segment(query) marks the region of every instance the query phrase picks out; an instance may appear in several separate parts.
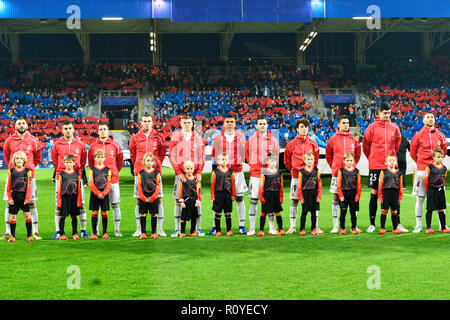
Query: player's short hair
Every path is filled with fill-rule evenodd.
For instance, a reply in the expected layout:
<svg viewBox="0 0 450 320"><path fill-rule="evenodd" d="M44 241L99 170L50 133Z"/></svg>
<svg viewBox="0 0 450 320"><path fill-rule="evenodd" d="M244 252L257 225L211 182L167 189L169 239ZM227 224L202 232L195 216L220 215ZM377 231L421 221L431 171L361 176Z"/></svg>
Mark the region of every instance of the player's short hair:
<svg viewBox="0 0 450 320"><path fill-rule="evenodd" d="M108 123L104 122L100 122L102 123L99 123L98 127L102 126L106 126L109 130L109 126Z"/></svg>
<svg viewBox="0 0 450 320"><path fill-rule="evenodd" d="M97 149L94 153L94 158L99 157L97 156L101 156L105 157L105 151L102 149Z"/></svg>
<svg viewBox="0 0 450 320"><path fill-rule="evenodd" d="M224 121L227 119L232 119L236 121L236 117L230 114L228 114L224 117Z"/></svg>
<svg viewBox="0 0 450 320"><path fill-rule="evenodd" d="M344 154L343 158L344 160L351 157L354 161L355 158L353 154L354 153L348 152Z"/></svg>
<svg viewBox="0 0 450 320"><path fill-rule="evenodd" d="M259 120L265 120L267 123L267 120L265 116L266 115L258 115L257 119L256 120L256 124L257 124Z"/></svg>
<svg viewBox="0 0 450 320"><path fill-rule="evenodd" d="M149 158L154 162L155 162L156 157L151 153L146 153L143 158L143 163L145 164L146 159Z"/></svg>
<svg viewBox="0 0 450 320"><path fill-rule="evenodd" d="M389 103L385 102L383 102L380 106L379 111L382 112L387 110L391 110L391 105Z"/></svg>
<svg viewBox="0 0 450 320"><path fill-rule="evenodd" d="M310 151L308 152L307 152L304 154L303 159L306 159L308 157L312 157L314 160L315 156L314 153Z"/></svg>
<svg viewBox="0 0 450 320"><path fill-rule="evenodd" d="M349 120L349 117L346 115L342 115L338 117L338 123L342 122L341 121L346 119Z"/></svg>
<svg viewBox="0 0 450 320"><path fill-rule="evenodd" d="M26 119L23 117L20 117L16 118L15 124L16 123L21 120L22 120L26 122Z"/></svg>
<svg viewBox="0 0 450 320"><path fill-rule="evenodd" d="M393 157L396 158L396 155L394 154L389 154L385 157L385 162L389 157Z"/></svg>
<svg viewBox="0 0 450 320"><path fill-rule="evenodd" d="M194 167L194 163L192 161L188 160L189 161L184 162L184 168L190 167Z"/></svg>
<svg viewBox="0 0 450 320"><path fill-rule="evenodd" d="M192 116L188 115L184 115L180 118L180 122L182 120L189 120L193 121L193 120Z"/></svg>
<svg viewBox="0 0 450 320"><path fill-rule="evenodd" d="M147 112L145 112L142 116L142 118L147 117L151 117L151 114ZM153 121L153 118L152 119Z"/></svg>
<svg viewBox="0 0 450 320"><path fill-rule="evenodd" d="M65 126L70 125L73 127L73 123L69 121L66 120L62 122L62 126L61 127Z"/></svg>
<svg viewBox="0 0 450 320"><path fill-rule="evenodd" d="M302 124L306 127L309 127L310 124L308 120L303 118L302 119L298 119L295 124L296 129L298 128L300 124Z"/></svg>
<svg viewBox="0 0 450 320"><path fill-rule="evenodd" d="M64 158L64 162L68 161L72 161L75 162L75 156L72 154L67 154Z"/></svg>
<svg viewBox="0 0 450 320"><path fill-rule="evenodd" d="M431 111L427 111L423 113L423 117L424 116L428 114L431 114L434 118L435 116Z"/></svg>
<svg viewBox="0 0 450 320"><path fill-rule="evenodd" d="M441 156L445 156L445 153L443 149L441 148L436 148L432 150L434 151L433 152L432 156L433 158L438 154L443 155Z"/></svg>
<svg viewBox="0 0 450 320"><path fill-rule="evenodd" d="M24 159L24 163L23 166L25 166L27 162L27 158L26 154L22 151L18 151L14 153L12 160L14 166L16 166L16 159L18 156Z"/></svg>

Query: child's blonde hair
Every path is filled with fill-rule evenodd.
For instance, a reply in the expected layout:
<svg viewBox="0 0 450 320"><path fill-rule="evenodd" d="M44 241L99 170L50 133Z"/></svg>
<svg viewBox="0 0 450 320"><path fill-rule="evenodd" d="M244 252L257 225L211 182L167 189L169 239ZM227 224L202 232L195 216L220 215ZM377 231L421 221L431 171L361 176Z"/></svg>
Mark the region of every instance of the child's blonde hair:
<svg viewBox="0 0 450 320"><path fill-rule="evenodd" d="M101 156L105 157L105 151L102 149L97 149L94 154L94 158L95 158L99 156Z"/></svg>
<svg viewBox="0 0 450 320"><path fill-rule="evenodd" d="M279 155L275 154L272 153L268 155L267 158L267 162L271 161L269 160L273 160L277 162L278 162L278 156Z"/></svg>
<svg viewBox="0 0 450 320"><path fill-rule="evenodd" d="M348 152L344 154L343 158L344 160L351 157L353 160L355 159L353 153L349 152Z"/></svg>
<svg viewBox="0 0 450 320"><path fill-rule="evenodd" d="M16 166L16 162L15 161L18 156L22 157L22 159L24 159L23 167L24 165L24 168L27 162L27 158L26 154L22 151L18 151L14 153L12 160L14 166Z"/></svg>
<svg viewBox="0 0 450 320"><path fill-rule="evenodd" d="M184 168L186 169L188 167L194 167L194 163L192 161L188 160L189 161L184 162Z"/></svg>
<svg viewBox="0 0 450 320"><path fill-rule="evenodd" d="M310 157L309 156L313 158L314 160L315 157L313 152L306 152L303 157L304 161L306 158L306 157Z"/></svg>
<svg viewBox="0 0 450 320"><path fill-rule="evenodd" d="M154 155L151 153L146 153L143 158L143 162L145 166L145 162L147 158L149 158L154 162L155 162L155 158L156 159Z"/></svg>

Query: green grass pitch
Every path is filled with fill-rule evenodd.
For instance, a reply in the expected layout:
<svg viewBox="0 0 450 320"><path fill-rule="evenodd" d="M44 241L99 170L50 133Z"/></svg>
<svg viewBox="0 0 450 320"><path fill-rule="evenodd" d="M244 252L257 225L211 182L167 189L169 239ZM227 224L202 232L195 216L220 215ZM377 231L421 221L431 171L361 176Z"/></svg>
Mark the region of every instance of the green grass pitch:
<svg viewBox="0 0 450 320"><path fill-rule="evenodd" d="M130 237L136 228L134 214L133 179L127 167L120 173L121 185L122 238L114 238L112 217L109 221L110 240L71 240L63 242L50 239L54 232L54 185L51 181L52 170L37 170L39 230L44 240L27 243L23 214L18 215L17 243L0 242L0 282L2 287L0 299L180 299L256 299L445 299L450 299L450 290L447 284L450 276L449 259L450 235L438 233L431 235L410 233L399 235L391 235L391 222L389 216L386 224L388 233L384 236L379 235L379 210L377 214L377 231L371 234L364 232L359 236L328 234L332 227L331 208L332 195L328 192L330 178L325 178L319 220L320 226L326 233L322 235L301 237L296 234L285 237L267 235L263 238L245 236L238 233L236 205L232 216L234 237L170 238L143 241ZM171 170L164 168L163 174L165 219L164 228L169 236L174 227L172 189L174 176ZM411 230L415 224L414 209L415 199L411 197L411 177L409 177L401 212L402 224ZM208 233L213 221L210 197L209 174L205 174L203 180L204 193L202 227ZM368 213L369 189L364 186L357 225L364 231L369 225ZM69 289L67 283L72 280L69 266L78 266L80 273L80 289ZM286 230L289 226L289 199L284 203L283 222ZM4 232L4 201L0 206L0 232ZM285 199L289 198L289 177L285 174ZM5 169L0 173L1 189L3 193L6 173ZM379 275L379 289L372 287L374 277ZM433 229L438 230L438 217L433 215ZM88 233L91 233L91 219L88 211ZM71 231L70 222L66 222L66 230ZM249 202L246 196L246 207L248 212ZM347 217L347 231L351 224ZM309 216L306 229L310 228ZM375 274L373 265L379 272Z"/></svg>

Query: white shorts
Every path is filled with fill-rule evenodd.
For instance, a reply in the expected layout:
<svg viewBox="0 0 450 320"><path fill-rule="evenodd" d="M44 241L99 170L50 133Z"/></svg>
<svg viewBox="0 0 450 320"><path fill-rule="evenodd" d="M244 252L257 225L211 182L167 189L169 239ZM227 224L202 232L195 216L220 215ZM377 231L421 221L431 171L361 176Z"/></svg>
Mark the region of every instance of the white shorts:
<svg viewBox="0 0 450 320"><path fill-rule="evenodd" d="M134 198L139 199L138 190L137 188L138 178L139 177L135 176L134 181ZM162 178L160 181L160 192L158 198L162 198L163 196L163 189Z"/></svg>
<svg viewBox="0 0 450 320"><path fill-rule="evenodd" d="M337 194L337 179L339 178L335 177L332 177L331 181L330 186L329 192L335 194Z"/></svg>
<svg viewBox="0 0 450 320"><path fill-rule="evenodd" d="M424 178L426 175L425 171L416 171L415 173L414 186L413 184L412 196L419 196L424 197L426 196L426 192L424 184Z"/></svg>
<svg viewBox="0 0 450 320"><path fill-rule="evenodd" d="M259 187L261 182L260 178L252 177L250 177L249 184L249 197L252 199L259 199Z"/></svg>
<svg viewBox="0 0 450 320"><path fill-rule="evenodd" d="M84 185L82 181L81 186L81 192L82 204L84 207L85 203L85 194ZM59 184L59 180L57 178L55 185L55 201L57 204L58 192Z"/></svg>
<svg viewBox="0 0 450 320"><path fill-rule="evenodd" d="M291 179L290 192L290 199L293 200L298 200L298 193L297 191L299 180L298 178L293 178Z"/></svg>
<svg viewBox="0 0 450 320"><path fill-rule="evenodd" d="M31 196L30 203L36 203L37 199L37 189L36 185L35 178L31 178ZM4 197L3 200L6 201L8 201L7 189L8 181L8 175L6 178L4 193Z"/></svg>
<svg viewBox="0 0 450 320"><path fill-rule="evenodd" d="M120 201L120 192L119 183L113 183L111 186L111 188L109 194L109 200L111 204L115 203L119 203Z"/></svg>
<svg viewBox="0 0 450 320"><path fill-rule="evenodd" d="M249 190L246 183L244 173L242 172L236 172L238 173L234 173L235 182L236 190L236 196L240 197L244 195L244 193L248 191Z"/></svg>

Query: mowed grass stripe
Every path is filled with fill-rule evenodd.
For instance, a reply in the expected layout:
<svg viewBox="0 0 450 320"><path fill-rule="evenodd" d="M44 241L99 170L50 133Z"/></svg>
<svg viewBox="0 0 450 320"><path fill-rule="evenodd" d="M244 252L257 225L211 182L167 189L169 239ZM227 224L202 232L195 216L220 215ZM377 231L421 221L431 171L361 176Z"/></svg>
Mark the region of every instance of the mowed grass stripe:
<svg viewBox="0 0 450 320"><path fill-rule="evenodd" d="M448 265L450 237L446 234L413 234L391 235L391 218L387 219L387 235L379 236L379 211L377 215L377 231L371 235L363 232L360 236L328 234L332 227L331 208L332 196L328 191L330 178L324 178L319 226L328 233L315 237L292 235L281 237L268 235L266 222L266 238L248 237L239 234L236 205L232 216L234 237L207 237L192 239L166 238L142 241L131 237L136 227L134 215L133 179L127 167L121 173L122 238L115 238L111 211L108 225L111 240L71 240L64 242L49 240L54 232L54 185L51 181L52 170L37 171L39 230L45 240L27 243L23 215L18 216L17 243L0 242L0 280L3 287L0 299L242 299L450 299L450 289L442 285L450 276ZM172 189L174 176L172 171L165 167L163 174L165 218L164 229L169 236L174 227ZM202 228L207 233L213 222L212 204L210 200L209 173L203 176ZM402 203L401 218L403 226L411 230L415 224L414 210L415 198L405 197ZM357 226L365 232L369 224L368 213L369 189L364 186ZM79 266L81 273L80 289L70 290L67 286L67 268L72 265ZM366 285L371 274L367 273L368 266L380 267L380 290L370 289ZM289 181L286 174L283 219L285 230L289 227ZM438 219L436 213L433 217L433 228L438 231ZM0 181L5 181L6 171L0 171ZM91 233L91 220L89 211L87 230ZM1 202L0 209L2 218L5 204ZM247 212L250 201L245 197ZM351 225L347 217L347 231ZM0 228L4 232L3 217ZM404 193L411 194L410 186ZM66 228L69 232L71 228L67 221ZM309 216L306 225L310 229ZM90 192L85 188L87 199Z"/></svg>

